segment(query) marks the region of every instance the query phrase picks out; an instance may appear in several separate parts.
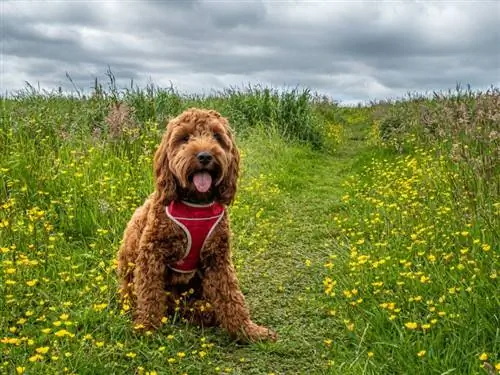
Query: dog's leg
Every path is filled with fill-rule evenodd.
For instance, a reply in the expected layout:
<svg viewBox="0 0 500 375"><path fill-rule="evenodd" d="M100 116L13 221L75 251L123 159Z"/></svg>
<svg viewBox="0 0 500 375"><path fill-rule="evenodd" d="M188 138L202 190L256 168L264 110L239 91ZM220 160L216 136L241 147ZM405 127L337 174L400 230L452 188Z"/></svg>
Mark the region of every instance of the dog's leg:
<svg viewBox="0 0 500 375"><path fill-rule="evenodd" d="M239 287L233 264L229 258L228 252L224 252L222 258L214 258L214 264L206 269L203 278L203 293L204 297L213 307L217 320L221 326L229 332L231 336L236 337L250 341L256 341L269 339L275 342L276 338L276 333L269 329L256 324L251 320L250 315L245 303L245 299Z"/></svg>
<svg viewBox="0 0 500 375"><path fill-rule="evenodd" d="M159 327L162 318L166 311L166 295L164 285L166 266L165 260L163 255L154 242L145 241L141 247L134 271L134 285L136 297L136 301L135 324L142 325L144 329L153 329Z"/></svg>

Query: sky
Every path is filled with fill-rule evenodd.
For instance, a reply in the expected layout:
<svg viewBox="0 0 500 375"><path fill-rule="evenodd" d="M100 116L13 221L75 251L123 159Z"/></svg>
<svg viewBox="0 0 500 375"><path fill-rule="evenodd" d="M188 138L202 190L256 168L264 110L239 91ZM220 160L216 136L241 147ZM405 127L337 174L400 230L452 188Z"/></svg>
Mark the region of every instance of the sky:
<svg viewBox="0 0 500 375"><path fill-rule="evenodd" d="M108 65L116 77L118 87L130 86L131 80L140 87L153 83L161 88L173 86L181 92L204 94L230 87L258 85L276 88L307 88L345 103L401 97L408 93L454 89L458 82L478 90L500 85L500 0L452 1L374 1L237 0L93 1L38 1L0 0L0 28L1 40L0 93L13 92L27 86L24 82L48 90L62 88L70 92L73 86L66 76L67 72L80 91L90 92L95 76L105 83Z"/></svg>

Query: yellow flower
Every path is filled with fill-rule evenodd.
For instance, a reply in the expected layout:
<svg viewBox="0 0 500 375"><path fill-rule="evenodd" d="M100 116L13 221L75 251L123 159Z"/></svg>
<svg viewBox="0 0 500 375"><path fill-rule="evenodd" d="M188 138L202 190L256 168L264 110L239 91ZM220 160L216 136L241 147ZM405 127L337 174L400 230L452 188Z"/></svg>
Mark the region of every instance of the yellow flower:
<svg viewBox="0 0 500 375"><path fill-rule="evenodd" d="M36 348L35 351L40 354L46 354L49 350L51 348L47 347L38 347L40 348Z"/></svg>
<svg viewBox="0 0 500 375"><path fill-rule="evenodd" d="M31 362L41 361L43 358L43 356L39 354L37 354L35 355L30 357L29 360Z"/></svg>
<svg viewBox="0 0 500 375"><path fill-rule="evenodd" d="M490 245L486 244L483 244L482 246L482 250L486 252L490 250L491 249Z"/></svg>
<svg viewBox="0 0 500 375"><path fill-rule="evenodd" d="M407 322L409 323L405 323L405 327L409 329L413 330L418 328L418 323L412 322Z"/></svg>
<svg viewBox="0 0 500 375"><path fill-rule="evenodd" d="M96 341L95 345L99 348L102 348L104 345L104 341Z"/></svg>
<svg viewBox="0 0 500 375"><path fill-rule="evenodd" d="M19 375L24 373L25 371L25 367L19 367L21 366L17 367L16 368L16 373L19 374Z"/></svg>
<svg viewBox="0 0 500 375"><path fill-rule="evenodd" d="M36 279L32 279L34 280L27 281L26 284L30 287L35 286L38 282L38 280Z"/></svg>
<svg viewBox="0 0 500 375"><path fill-rule="evenodd" d="M499 373L500 371L500 362L499 362L495 364L495 368Z"/></svg>
<svg viewBox="0 0 500 375"><path fill-rule="evenodd" d="M485 361L489 358L488 357L487 353L483 352L479 357L479 358L481 361Z"/></svg>
<svg viewBox="0 0 500 375"><path fill-rule="evenodd" d="M130 352L129 352L125 355L130 358L134 358L136 357L136 353Z"/></svg>
<svg viewBox="0 0 500 375"><path fill-rule="evenodd" d="M426 351L424 350L422 350L418 352L417 355L419 357L421 357L425 355L426 353Z"/></svg>
<svg viewBox="0 0 500 375"><path fill-rule="evenodd" d="M69 317L69 315L67 314L62 314L61 316L60 314L60 319L64 321L68 319Z"/></svg>
<svg viewBox="0 0 500 375"><path fill-rule="evenodd" d="M63 329L53 333L58 337L63 337L65 336L74 337L74 334L73 334L68 331L64 329Z"/></svg>
<svg viewBox="0 0 500 375"><path fill-rule="evenodd" d="M178 352L177 355L179 358L183 358L187 355L183 352Z"/></svg>
<svg viewBox="0 0 500 375"><path fill-rule="evenodd" d="M176 362L176 359L174 358L169 358L168 361L168 363L172 364Z"/></svg>
<svg viewBox="0 0 500 375"><path fill-rule="evenodd" d="M374 355L374 353L372 352L368 352L367 354L369 358L372 358Z"/></svg>

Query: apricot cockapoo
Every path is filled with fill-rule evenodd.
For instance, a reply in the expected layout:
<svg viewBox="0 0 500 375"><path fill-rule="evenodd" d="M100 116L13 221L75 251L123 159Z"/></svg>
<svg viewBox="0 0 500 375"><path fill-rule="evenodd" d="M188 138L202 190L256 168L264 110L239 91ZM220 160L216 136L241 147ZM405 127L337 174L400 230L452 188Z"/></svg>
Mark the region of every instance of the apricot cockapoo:
<svg viewBox="0 0 500 375"><path fill-rule="evenodd" d="M159 327L164 316L179 314L185 319L195 324L206 326L218 325L227 330L232 337L254 341L277 338L275 332L252 321L237 279L231 257L230 240L230 227L226 207L232 203L236 192L240 158L228 121L215 111L191 108L170 121L154 157L154 173L156 189L135 212L125 230L123 240L118 253L118 271L122 301L132 307L135 324L149 330Z"/></svg>

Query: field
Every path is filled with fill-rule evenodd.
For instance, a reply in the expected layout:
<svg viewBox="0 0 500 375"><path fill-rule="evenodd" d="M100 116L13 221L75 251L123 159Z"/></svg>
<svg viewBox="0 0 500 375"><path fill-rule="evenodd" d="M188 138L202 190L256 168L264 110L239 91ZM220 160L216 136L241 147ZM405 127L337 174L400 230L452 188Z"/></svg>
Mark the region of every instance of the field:
<svg viewBox="0 0 500 375"><path fill-rule="evenodd" d="M500 93L497 89L479 93L461 91L375 103L369 107L345 108L305 91L278 92L261 88L230 90L205 97L189 97L151 87L142 90L106 91L97 86L91 95L74 97L27 91L15 98L1 100L0 153L0 374L493 374L500 373ZM171 316L158 332L142 335L134 330L127 307L118 304L115 257L124 228L133 211L153 189L152 157L164 129L165 120L191 106L214 108L229 118L236 131L243 163L237 198L230 210L233 233L233 255L241 285L255 321L273 327L279 334L278 343L236 344L221 329L196 329Z"/></svg>

